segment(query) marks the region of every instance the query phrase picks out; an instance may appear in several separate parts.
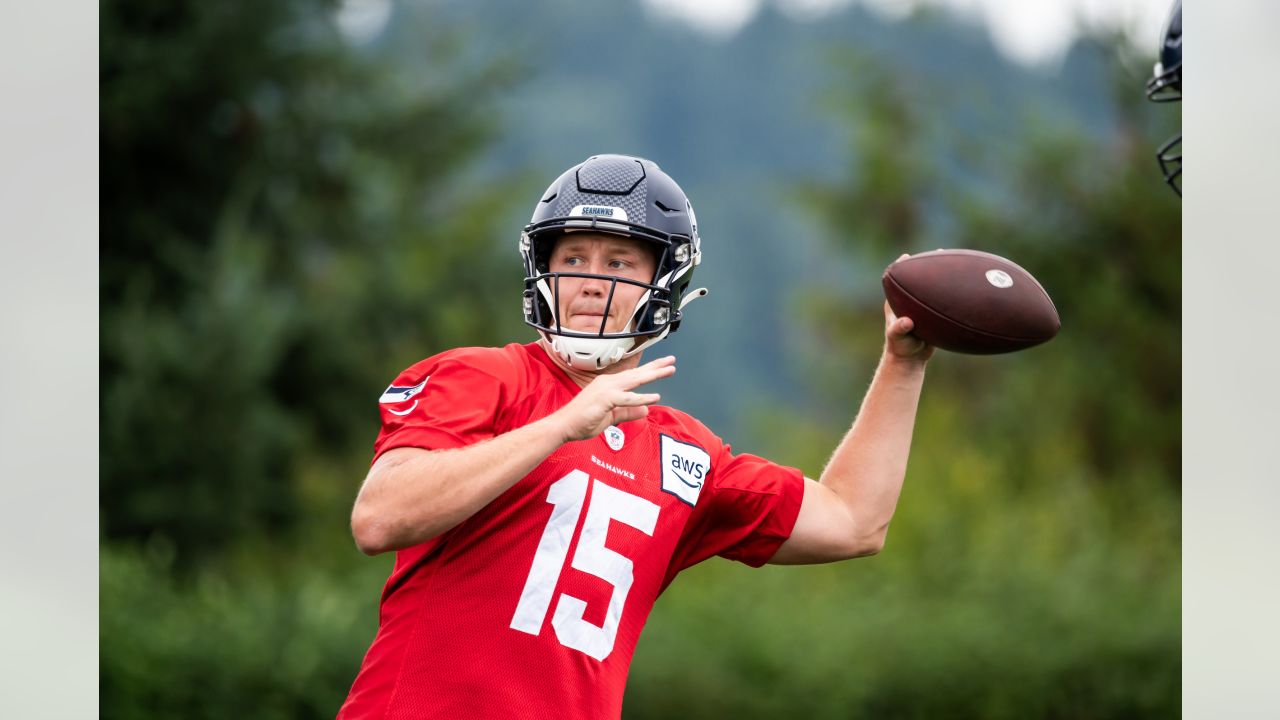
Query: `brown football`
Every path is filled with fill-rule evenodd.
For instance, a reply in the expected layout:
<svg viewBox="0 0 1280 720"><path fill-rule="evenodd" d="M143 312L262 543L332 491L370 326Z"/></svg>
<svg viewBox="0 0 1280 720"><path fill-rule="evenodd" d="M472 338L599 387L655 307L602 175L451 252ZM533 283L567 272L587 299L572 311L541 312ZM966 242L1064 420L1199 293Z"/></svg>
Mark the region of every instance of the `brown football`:
<svg viewBox="0 0 1280 720"><path fill-rule="evenodd" d="M941 349L970 354L996 354L1017 351L1048 341L1059 331L1060 319L1052 300L1034 277L1015 263L993 254L967 249L951 249L921 253L896 261L887 267L882 278L886 298L897 317L911 317L914 323L913 333L926 342Z"/></svg>

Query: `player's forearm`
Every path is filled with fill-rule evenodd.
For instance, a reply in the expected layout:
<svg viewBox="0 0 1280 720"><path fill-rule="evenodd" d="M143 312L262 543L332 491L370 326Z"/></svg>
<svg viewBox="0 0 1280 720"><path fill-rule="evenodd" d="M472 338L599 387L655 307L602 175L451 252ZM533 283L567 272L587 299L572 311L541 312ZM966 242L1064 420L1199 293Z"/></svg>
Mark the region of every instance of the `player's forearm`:
<svg viewBox="0 0 1280 720"><path fill-rule="evenodd" d="M565 441L563 431L553 415L483 442L464 448L434 451L388 452L372 468L357 498L352 516L352 530L359 548L370 555L411 546L436 537L465 520L524 477Z"/></svg>
<svg viewBox="0 0 1280 720"><path fill-rule="evenodd" d="M854 424L837 448L819 480L836 493L848 508L852 524L853 544L861 554L878 551L883 544L887 529L896 507L905 476L917 409L925 373L925 362L886 354L881 360Z"/></svg>

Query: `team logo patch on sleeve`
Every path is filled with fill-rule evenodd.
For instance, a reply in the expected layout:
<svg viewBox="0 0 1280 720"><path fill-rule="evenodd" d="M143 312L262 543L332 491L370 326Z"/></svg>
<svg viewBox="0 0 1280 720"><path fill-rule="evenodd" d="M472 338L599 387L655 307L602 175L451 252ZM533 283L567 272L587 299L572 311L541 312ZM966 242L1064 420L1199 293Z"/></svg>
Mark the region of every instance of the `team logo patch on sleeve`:
<svg viewBox="0 0 1280 720"><path fill-rule="evenodd" d="M676 496L691 506L696 504L701 490L711 470L709 454L701 448L695 445L681 442L664 434L661 439L662 490Z"/></svg>
<svg viewBox="0 0 1280 720"><path fill-rule="evenodd" d="M413 386L402 386L390 385L379 398L379 404L399 404L407 401L422 391L429 377L418 384ZM417 405L419 401L415 400L409 408L402 410L388 408L389 412L398 415L405 415L412 411Z"/></svg>

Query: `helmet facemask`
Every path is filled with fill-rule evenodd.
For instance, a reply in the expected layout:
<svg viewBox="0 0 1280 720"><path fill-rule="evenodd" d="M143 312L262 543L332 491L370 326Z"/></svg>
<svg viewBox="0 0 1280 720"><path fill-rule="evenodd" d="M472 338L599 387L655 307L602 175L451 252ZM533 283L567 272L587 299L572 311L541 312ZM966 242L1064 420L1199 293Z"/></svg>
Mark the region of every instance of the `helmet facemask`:
<svg viewBox="0 0 1280 720"><path fill-rule="evenodd" d="M1181 102L1181 62L1165 71L1160 63L1156 63L1154 76L1147 84L1147 98L1154 102ZM1181 197L1182 152L1181 145L1181 133L1158 147L1156 156L1166 182Z"/></svg>
<svg viewBox="0 0 1280 720"><path fill-rule="evenodd" d="M1154 67L1153 77L1146 83L1146 97L1154 102L1181 102L1182 33L1181 24L1181 1L1177 0L1173 6L1163 29L1159 60ZM1165 142L1157 151L1156 156L1166 182L1180 197L1182 168L1181 133Z"/></svg>
<svg viewBox="0 0 1280 720"><path fill-rule="evenodd" d="M1181 195L1182 154L1181 145L1181 135L1179 134L1166 142L1157 150L1157 158L1166 181L1180 197Z"/></svg>
<svg viewBox="0 0 1280 720"><path fill-rule="evenodd" d="M706 292L701 290L680 302L691 271L700 259L692 240L682 235L660 236L649 229L616 222L604 223L593 220L556 220L530 225L522 235L520 247L526 266L523 311L526 323L537 329L563 359L578 369L600 370L626 357L636 354L662 339L677 328L681 319L681 305ZM648 282L608 275L550 270L550 257L557 241L572 230L592 230L627 238L645 245L656 260L654 277ZM599 328L592 330L565 327L561 316L562 280L566 278L598 280L608 285ZM615 304L622 301L618 292L620 285L637 287L643 290L633 307L622 309L627 320L620 329L610 332L607 326ZM627 225L627 232L604 226Z"/></svg>

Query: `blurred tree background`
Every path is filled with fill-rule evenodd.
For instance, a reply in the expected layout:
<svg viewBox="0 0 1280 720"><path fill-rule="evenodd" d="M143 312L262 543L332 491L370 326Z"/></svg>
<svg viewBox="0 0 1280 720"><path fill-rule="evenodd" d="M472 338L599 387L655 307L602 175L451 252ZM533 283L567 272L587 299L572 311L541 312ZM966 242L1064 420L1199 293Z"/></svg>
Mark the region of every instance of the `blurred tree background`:
<svg viewBox="0 0 1280 720"><path fill-rule="evenodd" d="M749 569L716 560L688 571L659 602L634 660L626 717L1168 717L1178 713L1180 680L1180 221L1178 200L1160 181L1152 150L1178 124L1174 108L1146 104L1140 90L1151 60L1119 35L1093 32L1054 70L1024 70L999 58L976 27L932 10L893 24L853 7L818 25L764 12L733 39L711 41L650 16L638 3L396 3L381 30L358 38L337 19L350 8L319 0L208 3L119 0L101 5L101 714L107 718L333 717L376 630L378 595L391 558L365 559L352 545L346 519L377 429L376 395L403 366L452 346L523 341L514 237L535 196L555 173L597 151L648 154L680 180L698 207L709 256L698 277L713 290L671 344L683 371L661 391L742 448L817 474L855 410L880 350L879 271L902 252L968 246L1009 256L1037 276L1057 302L1064 328L1057 340L1025 353L984 359L939 353L929 370L906 488L884 553L872 559L821 567ZM602 22L628 33L592 33Z"/></svg>

